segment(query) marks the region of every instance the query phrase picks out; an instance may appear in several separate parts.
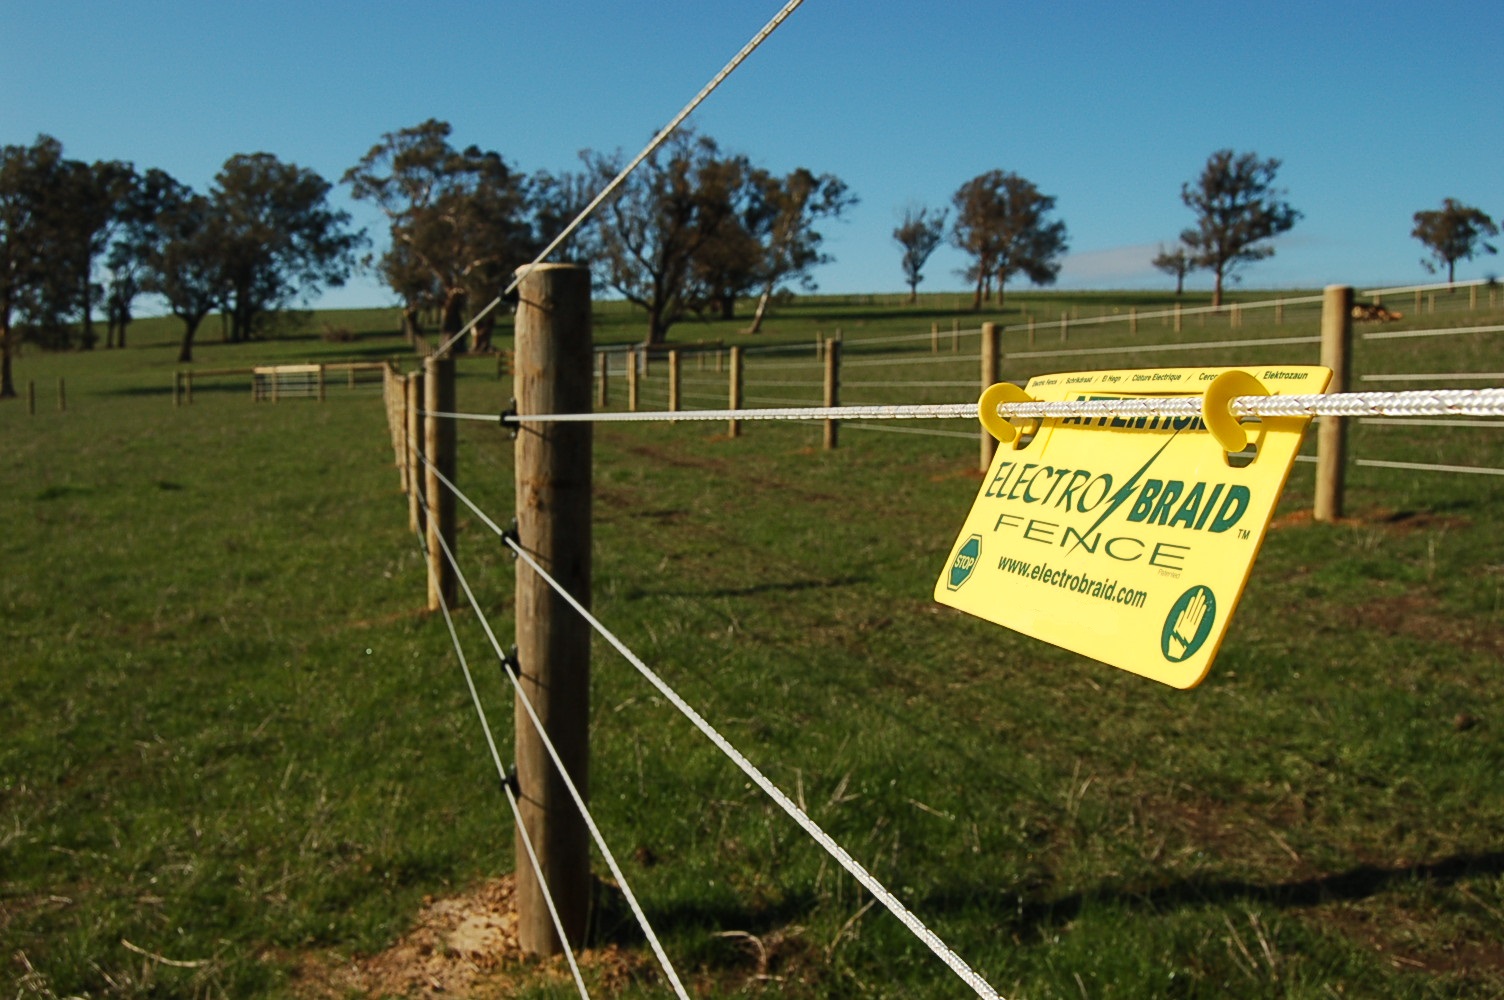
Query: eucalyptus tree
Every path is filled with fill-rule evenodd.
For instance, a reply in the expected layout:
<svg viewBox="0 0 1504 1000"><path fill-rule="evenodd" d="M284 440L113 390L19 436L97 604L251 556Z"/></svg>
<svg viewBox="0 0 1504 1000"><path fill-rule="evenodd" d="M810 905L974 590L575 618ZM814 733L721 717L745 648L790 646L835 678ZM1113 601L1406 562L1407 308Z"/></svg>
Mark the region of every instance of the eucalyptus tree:
<svg viewBox="0 0 1504 1000"><path fill-rule="evenodd" d="M704 311L715 294L706 273L695 263L717 237L734 225L735 197L744 187L749 167L744 157L723 155L714 140L681 129L629 175L609 201L598 210L583 240L583 249L600 271L597 279L646 311L648 326L645 342L650 345L664 343L668 329L687 315ZM610 155L587 152L584 157L595 186L602 187L619 173L625 158L620 152Z"/></svg>
<svg viewBox="0 0 1504 1000"><path fill-rule="evenodd" d="M893 238L902 251L901 263L906 283L910 290L909 303L917 302L917 287L923 280L923 270L930 257L944 240L947 211L934 212L928 207L911 205L905 209L901 222L893 231Z"/></svg>
<svg viewBox="0 0 1504 1000"><path fill-rule="evenodd" d="M460 151L450 144L451 125L431 118L418 125L387 134L342 176L356 198L374 202L389 218L391 246L383 255L378 269L390 286L404 299L406 314L413 317L427 295L436 296L441 312L440 330L447 339L463 329L469 303L499 294L507 275L530 259L535 242L528 210L528 179L508 165L499 153L472 145Z"/></svg>
<svg viewBox="0 0 1504 1000"><path fill-rule="evenodd" d="M1181 238L1197 266L1213 271L1215 278L1212 306L1221 306L1225 281L1234 279L1236 271L1243 266L1273 256L1272 238L1290 230L1303 216L1285 200L1286 192L1273 186L1281 161L1274 158L1261 160L1253 152L1238 154L1228 148L1212 153L1199 177L1182 185L1181 200L1195 215L1196 225L1181 232Z"/></svg>
<svg viewBox="0 0 1504 1000"><path fill-rule="evenodd" d="M227 294L224 304L231 318L231 340L247 340L256 333L263 315L283 308L321 288L342 286L352 272L365 235L350 228L350 214L329 205L330 183L316 173L266 153L232 155L217 174L209 195L222 237L216 254Z"/></svg>
<svg viewBox="0 0 1504 1000"><path fill-rule="evenodd" d="M1499 235L1499 227L1488 214L1476 208L1446 197L1440 210L1418 211L1413 216L1414 226L1411 235L1426 247L1430 256L1421 260L1422 265L1432 274L1444 265L1449 285L1455 282L1455 264L1460 260L1470 260L1480 253L1493 255L1497 248L1485 240Z"/></svg>
<svg viewBox="0 0 1504 1000"><path fill-rule="evenodd" d="M973 309L980 309L992 277L996 277L1000 305L1008 279L1021 274L1037 285L1054 284L1060 269L1060 259L1069 248L1065 222L1050 217L1055 207L1055 197L1042 194L1032 182L1012 172L993 169L965 182L951 199L956 213L952 231L953 244L973 259L963 276L975 283Z"/></svg>

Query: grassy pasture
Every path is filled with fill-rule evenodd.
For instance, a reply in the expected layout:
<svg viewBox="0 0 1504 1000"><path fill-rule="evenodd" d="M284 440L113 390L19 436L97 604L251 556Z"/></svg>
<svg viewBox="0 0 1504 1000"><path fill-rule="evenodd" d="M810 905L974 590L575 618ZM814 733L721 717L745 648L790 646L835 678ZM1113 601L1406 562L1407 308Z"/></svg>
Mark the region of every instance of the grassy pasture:
<svg viewBox="0 0 1504 1000"><path fill-rule="evenodd" d="M596 612L1007 997L1494 997L1504 988L1504 541L1500 479L1353 466L1346 524L1310 524L1311 466L1298 465L1218 663L1200 690L1175 692L935 606L928 594L977 485L974 425L945 438L847 427L838 452L820 452L818 425L751 424L732 442L719 424L600 425L596 428ZM0 406L0 906L0 980L18 997L323 996L313 974L382 950L407 929L425 897L457 894L512 866L510 824L442 621L421 614L422 578L376 396L331 385L329 403L252 404L246 379L201 379L193 408L171 407L175 323L137 323L126 351L23 356L16 373L40 388L37 417L16 400ZM595 657L592 795L598 818L692 992L704 996L960 997L968 991L600 643ZM974 335L947 359L954 295L902 308L885 299L809 299L780 310L762 338L737 338L738 321L676 327L672 338L780 347L749 359L748 394L816 401L818 375L813 338L842 331L846 402L960 401L975 396ZM1058 319L1168 307L1168 296L1011 294L999 322L1038 326L1006 334L1009 377L1073 368L1315 361L1315 345L1119 357L1018 357L1047 350L1315 334L1316 308L1198 320L1071 328L1061 344ZM223 346L206 324L198 366L405 357L390 311L322 316L284 340ZM1504 429L1358 425L1351 449L1360 458L1504 467ZM1355 373L1504 371L1501 335L1365 340L1356 344ZM511 507L510 443L494 426L461 423L460 483L499 520ZM475 518L461 517L461 561L504 642L509 632L512 562ZM511 700L468 611L459 626L504 747ZM460 408L494 412L511 394L489 358L461 361ZM1504 315L1445 302L1383 330L1499 324ZM610 996L665 996L648 961L612 975L592 964L588 975ZM604 890L593 942L645 952L613 894ZM507 968L516 996L573 996L554 970ZM628 309L602 305L597 341L628 342L641 328ZM712 406L722 376L687 362L686 387ZM67 377L69 412L55 412L55 378ZM321 340L322 322L350 330L351 341ZM651 406L663 392L660 366L643 389ZM930 329L942 338L868 343Z"/></svg>

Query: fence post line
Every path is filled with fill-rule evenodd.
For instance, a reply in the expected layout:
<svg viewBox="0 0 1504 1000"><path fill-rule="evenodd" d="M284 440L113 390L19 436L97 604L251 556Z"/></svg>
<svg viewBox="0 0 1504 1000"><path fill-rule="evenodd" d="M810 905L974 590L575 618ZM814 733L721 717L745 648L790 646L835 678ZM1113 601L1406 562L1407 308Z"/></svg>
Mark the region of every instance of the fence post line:
<svg viewBox="0 0 1504 1000"><path fill-rule="evenodd" d="M599 380L597 402L597 408L603 410L609 405L609 354L603 350L599 354Z"/></svg>
<svg viewBox="0 0 1504 1000"><path fill-rule="evenodd" d="M824 390L824 406L829 407L839 406L839 393L840 363L842 340L833 338L825 344ZM839 429L839 420L829 418L824 421L823 444L825 450L833 450L838 447Z"/></svg>
<svg viewBox="0 0 1504 1000"><path fill-rule="evenodd" d="M744 351L741 345L731 347L729 395L729 409L736 410L743 408L744 386ZM732 438L740 437L741 421L733 418L728 423L728 436Z"/></svg>
<svg viewBox="0 0 1504 1000"><path fill-rule="evenodd" d="M1060 323L1059 342L1063 344L1068 342L1069 314L1065 311L1061 311Z"/></svg>
<svg viewBox="0 0 1504 1000"><path fill-rule="evenodd" d="M430 466L426 466L425 491L429 514L426 529L429 562L427 607L429 611L440 611L441 601L453 604L457 592L455 575L440 544L441 537L451 552L455 552L455 498L453 492L440 481L438 473L455 483L455 423L451 418L439 418L436 413L453 411L455 402L455 362L452 356L441 357L431 354L424 361L424 450Z"/></svg>
<svg viewBox="0 0 1504 1000"><path fill-rule="evenodd" d="M981 329L981 387L984 391L992 385L1002 380L1002 372L1001 330L995 322L983 322ZM997 441L984 427L980 431L980 440L979 468L985 472L990 466L996 451Z"/></svg>
<svg viewBox="0 0 1504 1000"><path fill-rule="evenodd" d="M628 349L627 364L628 394L628 410L635 413L639 406L639 382L638 349L635 345Z"/></svg>
<svg viewBox="0 0 1504 1000"><path fill-rule="evenodd" d="M515 448L517 540L581 605L590 606L592 426L588 423L520 424ZM574 610L520 558L516 570L516 631L521 684L577 788L587 799L590 649L592 633ZM532 266L522 277L516 321L516 404L518 414L591 412L591 311L589 270L576 264ZM530 837L566 936L577 945L583 940L591 888L588 829L553 766L520 702L516 710L516 760L521 820ZM519 944L525 955L552 955L562 951L532 867L523 861L527 855L518 832L515 849Z"/></svg>
<svg viewBox="0 0 1504 1000"><path fill-rule="evenodd" d="M420 414L424 397L424 376L420 370L407 375L404 381L405 423L408 448L406 458L409 507L409 530L415 533L426 532L420 494L423 487L425 467L422 460L424 444Z"/></svg>
<svg viewBox="0 0 1504 1000"><path fill-rule="evenodd" d="M938 347L939 339L938 335L939 329L937 321L932 321L931 330L931 354L938 354L939 349Z"/></svg>
<svg viewBox="0 0 1504 1000"><path fill-rule="evenodd" d="M1130 334L1136 335L1138 332L1138 319L1136 307L1130 307L1129 314L1129 326Z"/></svg>
<svg viewBox="0 0 1504 1000"><path fill-rule="evenodd" d="M1342 516L1346 458L1347 420L1341 417L1321 416L1318 425L1316 478L1313 517L1318 522L1333 522ZM1320 364L1331 369L1333 374L1327 389L1329 394L1346 392L1350 381L1353 289L1349 286L1332 285L1325 287L1321 325Z"/></svg>

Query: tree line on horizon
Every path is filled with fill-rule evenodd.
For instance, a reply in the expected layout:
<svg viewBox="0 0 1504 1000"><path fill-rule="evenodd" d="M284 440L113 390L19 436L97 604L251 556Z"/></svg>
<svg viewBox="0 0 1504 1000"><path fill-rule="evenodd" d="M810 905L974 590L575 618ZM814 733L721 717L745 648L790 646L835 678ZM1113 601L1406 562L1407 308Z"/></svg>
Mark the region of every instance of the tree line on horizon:
<svg viewBox="0 0 1504 1000"><path fill-rule="evenodd" d="M454 337L474 318L470 346L488 349L496 318L484 312L518 269L533 260L623 168L624 154L584 151L578 172L524 174L493 150L452 145L450 124L431 119L384 135L341 179L355 199L373 202L388 218L390 239L384 252L360 256L370 240L328 201L334 186L316 173L266 153L232 155L202 195L159 169L115 161L68 160L56 138L0 148L0 397L15 395L10 362L22 339L49 349L95 348L95 308L106 313L105 347L124 346L134 303L143 294L158 295L184 324L179 360L191 362L196 330L210 313L223 316L227 341L265 336L270 319L322 288L341 286L361 266L373 268L400 301L405 332L420 334L424 315L437 315L440 336ZM591 261L597 283L645 310L649 345L663 342L671 326L689 316L734 319L739 298L758 302L746 332L758 332L771 303L796 289L814 291L813 268L829 261L818 225L848 213L858 199L838 177L801 167L780 176L690 130L680 130L642 163L588 221L558 247L553 260ZM1054 284L1069 243L1053 198L1016 173L992 169L961 184L946 211L910 205L893 235L912 302L931 254L947 240L970 258L964 271L977 310L1019 275L1039 286ZM1292 228L1301 217L1275 183L1280 160L1223 149L1179 193L1196 222L1151 262L1182 285L1194 270L1214 273L1213 305L1242 267L1273 255L1272 239ZM1448 197L1440 210L1415 212L1412 235L1428 249L1422 265L1453 280L1456 262L1496 251L1497 224L1484 212Z"/></svg>

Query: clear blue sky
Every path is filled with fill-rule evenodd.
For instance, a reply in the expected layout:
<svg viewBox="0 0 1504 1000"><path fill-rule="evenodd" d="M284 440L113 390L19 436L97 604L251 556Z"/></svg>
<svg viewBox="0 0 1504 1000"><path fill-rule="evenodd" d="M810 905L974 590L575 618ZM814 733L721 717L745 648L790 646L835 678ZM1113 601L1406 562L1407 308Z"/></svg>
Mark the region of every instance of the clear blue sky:
<svg viewBox="0 0 1504 1000"><path fill-rule="evenodd" d="M960 183L990 168L1016 171L1053 196L1071 237L1060 288L1167 287L1148 260L1192 221L1178 194L1214 150L1227 147L1282 159L1279 181L1305 217L1279 244L1276 257L1245 270L1245 288L1425 282L1410 216L1451 196L1504 218L1504 13L1497 0L1458 2L1019 3L808 0L690 120L699 130L773 170L805 167L841 176L862 201L846 221L827 226L827 249L837 259L815 275L824 292L897 291L903 283L891 232L906 203L945 206ZM0 143L30 143L40 131L56 136L75 159L117 158L164 169L200 190L235 153L266 151L335 180L385 133L437 116L454 124L456 142L496 149L521 170L574 170L580 149L637 151L779 7L782 0L616 2L309 2L215 3L0 0ZM931 260L923 290L959 289L960 254L944 248ZM390 298L372 279L324 298L325 305L380 304ZM1460 279L1504 271L1504 257L1483 257L1459 268ZM339 190L339 199L382 242L383 221Z"/></svg>

